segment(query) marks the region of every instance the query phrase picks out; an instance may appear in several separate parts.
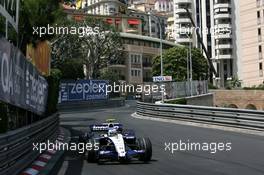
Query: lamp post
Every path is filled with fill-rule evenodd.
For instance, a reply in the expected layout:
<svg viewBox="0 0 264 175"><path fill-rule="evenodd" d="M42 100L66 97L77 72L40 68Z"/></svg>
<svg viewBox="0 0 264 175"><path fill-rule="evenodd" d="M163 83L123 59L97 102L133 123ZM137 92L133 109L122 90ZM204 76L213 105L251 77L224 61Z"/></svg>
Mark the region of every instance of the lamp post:
<svg viewBox="0 0 264 175"><path fill-rule="evenodd" d="M152 12L149 12L149 13L147 14L151 17L151 16L157 18L158 20L159 25L160 37L160 57L161 65L160 64L161 68L160 66L161 70L160 75L163 76L163 52L162 37L162 29L161 25L160 18L150 13ZM162 103L164 103L164 92L162 92ZM150 24L151 22L151 18L150 19ZM151 29L150 30L151 32Z"/></svg>
<svg viewBox="0 0 264 175"><path fill-rule="evenodd" d="M187 74L188 88L189 92L190 90L190 95L193 96L193 85L192 87L193 83L192 84L193 80L193 70L192 66L193 68L192 63L192 42L189 42L189 55L187 50ZM186 35L191 41L191 37L187 34Z"/></svg>
<svg viewBox="0 0 264 175"><path fill-rule="evenodd" d="M190 86L191 96L193 96L193 82L192 84L193 80L193 74L192 70L193 72L192 67L192 44L193 43L189 42L189 53L190 67Z"/></svg>

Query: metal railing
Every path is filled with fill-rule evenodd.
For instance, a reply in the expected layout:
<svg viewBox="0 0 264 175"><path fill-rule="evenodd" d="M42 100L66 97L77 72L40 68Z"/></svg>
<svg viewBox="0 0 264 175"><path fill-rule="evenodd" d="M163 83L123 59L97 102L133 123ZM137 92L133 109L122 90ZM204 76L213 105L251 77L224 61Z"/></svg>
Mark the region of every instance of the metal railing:
<svg viewBox="0 0 264 175"><path fill-rule="evenodd" d="M231 109L227 108L209 107L196 106L184 105L160 104L154 104L138 102L137 105L137 114L144 116L158 118L169 118L177 120L191 121L198 122L215 124L240 128L258 130L264 130L264 111L247 110L241 109Z"/></svg>
<svg viewBox="0 0 264 175"><path fill-rule="evenodd" d="M47 118L37 122L29 126L18 129L14 131L11 131L5 134L0 134L0 175L14 175L19 173L31 163L39 154L38 150L33 151L33 143L40 143L45 142L49 139L50 141L54 141L57 137L59 125L59 120L58 113L54 115Z"/></svg>

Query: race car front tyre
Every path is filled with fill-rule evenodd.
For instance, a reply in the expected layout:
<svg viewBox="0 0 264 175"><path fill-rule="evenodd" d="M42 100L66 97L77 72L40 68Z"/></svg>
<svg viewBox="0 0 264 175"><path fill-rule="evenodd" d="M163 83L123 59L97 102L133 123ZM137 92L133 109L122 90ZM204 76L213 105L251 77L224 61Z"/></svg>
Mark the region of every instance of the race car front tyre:
<svg viewBox="0 0 264 175"><path fill-rule="evenodd" d="M98 161L97 158L97 151L99 150L95 150L95 145L99 143L97 141L93 139L89 139L88 143L92 144L92 149L90 150L86 150L85 155L86 160L90 163L96 163Z"/></svg>
<svg viewBox="0 0 264 175"><path fill-rule="evenodd" d="M138 138L137 143L140 150L144 150L144 154L143 154L139 156L139 160L142 161L147 162L151 160L152 154L152 146L151 142L149 138Z"/></svg>

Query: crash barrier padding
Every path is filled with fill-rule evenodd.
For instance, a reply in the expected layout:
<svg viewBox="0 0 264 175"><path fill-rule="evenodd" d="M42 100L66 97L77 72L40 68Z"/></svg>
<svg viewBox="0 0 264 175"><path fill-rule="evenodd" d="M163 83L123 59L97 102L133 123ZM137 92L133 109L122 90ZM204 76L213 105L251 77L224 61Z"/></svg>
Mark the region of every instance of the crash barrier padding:
<svg viewBox="0 0 264 175"><path fill-rule="evenodd" d="M31 163L35 160L40 153L37 150L33 151L33 143L40 143L48 141L46 140L54 141L56 140L59 128L59 114L55 114L51 116L35 123L31 125L18 129L14 131L7 132L6 134L0 134L0 175L14 175L19 173Z"/></svg>
<svg viewBox="0 0 264 175"><path fill-rule="evenodd" d="M58 104L58 106L57 107L60 112L66 111L70 111L84 109L102 108L113 107L117 107L124 106L125 104L125 100L122 98L117 98L119 99L100 100L82 101L70 102Z"/></svg>
<svg viewBox="0 0 264 175"><path fill-rule="evenodd" d="M147 103L137 102L137 114L143 116L158 118L167 118L179 120L198 122L228 126L246 129L260 130L263 131L264 129L264 111L251 110L237 109L226 108L210 107L197 106L183 105L161 104L153 104Z"/></svg>

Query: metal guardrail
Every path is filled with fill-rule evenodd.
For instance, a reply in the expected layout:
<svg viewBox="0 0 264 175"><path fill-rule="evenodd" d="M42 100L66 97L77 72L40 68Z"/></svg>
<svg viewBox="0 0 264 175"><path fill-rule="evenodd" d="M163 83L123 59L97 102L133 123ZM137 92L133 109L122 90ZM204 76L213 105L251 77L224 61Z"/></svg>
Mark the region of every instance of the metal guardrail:
<svg viewBox="0 0 264 175"><path fill-rule="evenodd" d="M154 104L138 102L137 105L137 114L139 115L158 118L169 118L179 120L191 121L198 122L216 124L221 125L241 128L248 129L260 130L264 130L264 111L247 110L241 109L231 109L227 108L209 107L196 106L184 105L162 104Z"/></svg>
<svg viewBox="0 0 264 175"><path fill-rule="evenodd" d="M65 112L69 111L72 112L84 109L104 108L113 107L117 107L124 106L125 104L125 99L123 98L116 98L118 99L101 100L83 101L75 101L62 103L58 104L57 109L58 107L59 112Z"/></svg>
<svg viewBox="0 0 264 175"><path fill-rule="evenodd" d="M38 150L33 151L33 143L39 143L46 142L48 139L53 142L56 138L58 133L59 119L58 114L53 115L47 118L37 122L29 126L18 129L14 131L11 131L5 134L0 134L0 175L14 175L19 173L31 163L39 154Z"/></svg>

